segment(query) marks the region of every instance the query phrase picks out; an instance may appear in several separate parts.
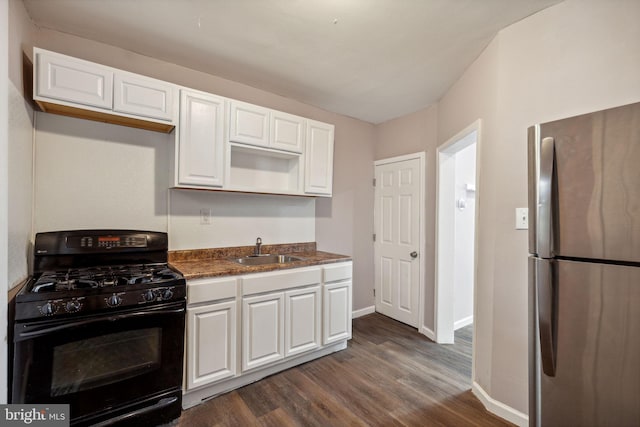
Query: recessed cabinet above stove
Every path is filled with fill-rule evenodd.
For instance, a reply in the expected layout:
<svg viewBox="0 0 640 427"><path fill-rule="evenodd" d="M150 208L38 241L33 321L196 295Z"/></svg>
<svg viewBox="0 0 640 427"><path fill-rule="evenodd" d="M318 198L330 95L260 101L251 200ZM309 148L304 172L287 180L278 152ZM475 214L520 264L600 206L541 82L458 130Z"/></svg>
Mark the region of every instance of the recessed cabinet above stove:
<svg viewBox="0 0 640 427"><path fill-rule="evenodd" d="M173 130L177 111L177 87L170 83L116 69L87 61L34 47L34 58L35 66L33 86L34 90L34 99L43 111L52 113L169 133Z"/></svg>

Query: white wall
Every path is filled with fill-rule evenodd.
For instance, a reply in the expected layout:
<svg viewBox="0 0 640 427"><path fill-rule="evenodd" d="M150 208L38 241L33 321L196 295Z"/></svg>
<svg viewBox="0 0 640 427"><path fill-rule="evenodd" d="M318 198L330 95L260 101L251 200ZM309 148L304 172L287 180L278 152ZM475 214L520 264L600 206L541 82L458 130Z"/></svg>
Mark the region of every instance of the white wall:
<svg viewBox="0 0 640 427"><path fill-rule="evenodd" d="M169 235L170 247L174 250L237 246L249 246L255 244L256 238L261 237L264 244L272 244L315 241L315 199L298 197L233 193L221 193L192 190L170 190ZM200 212L201 208L212 209L211 225L201 225Z"/></svg>
<svg viewBox="0 0 640 427"><path fill-rule="evenodd" d="M433 332L435 328L434 309L435 287L435 222L436 214L435 210L436 190L436 165L438 106L431 106L414 113L379 124L376 127L374 146L375 154L375 160L379 160L419 152L426 152L425 171L425 204L424 208L425 222L425 238L426 244L425 253L420 258L424 272L425 283L424 302L424 319L421 319L421 329ZM373 281L370 288L373 289Z"/></svg>
<svg viewBox="0 0 640 427"><path fill-rule="evenodd" d="M527 233L514 230L514 209L527 205L526 128L532 124L628 103L640 101L640 2L633 0L604 1L592 0L567 0L504 29L438 104L438 139L443 142L477 118L483 119L479 182L480 191L478 234L477 307L475 323L475 381L490 397L512 409L511 413L522 423L528 410L527 351Z"/></svg>
<svg viewBox="0 0 640 427"><path fill-rule="evenodd" d="M166 134L37 112L36 125L34 226L36 232L73 229L106 228L127 228L157 231L167 231L167 190L169 186L169 155L172 151L171 136Z"/></svg>
<svg viewBox="0 0 640 427"><path fill-rule="evenodd" d="M33 109L29 101L24 98L23 59L22 47L31 43L35 29L24 9L22 1L16 0L9 0L9 35L9 60L8 101L9 116L8 129L10 143L8 150L8 163L9 197L8 232L8 265L9 271L8 284L9 288L16 286L27 277L29 270L28 266L32 228L33 170L32 166L33 148Z"/></svg>
<svg viewBox="0 0 640 427"><path fill-rule="evenodd" d="M460 210L457 206L452 208L454 215L455 240L454 247L454 297L453 316L455 329L468 325L472 322L473 314L474 253L475 207L476 203L475 192L467 191L467 184L475 186L476 170L476 145L474 141L473 143L455 154L455 201L464 200L466 204L465 210ZM475 130L470 136L475 141L476 137Z"/></svg>

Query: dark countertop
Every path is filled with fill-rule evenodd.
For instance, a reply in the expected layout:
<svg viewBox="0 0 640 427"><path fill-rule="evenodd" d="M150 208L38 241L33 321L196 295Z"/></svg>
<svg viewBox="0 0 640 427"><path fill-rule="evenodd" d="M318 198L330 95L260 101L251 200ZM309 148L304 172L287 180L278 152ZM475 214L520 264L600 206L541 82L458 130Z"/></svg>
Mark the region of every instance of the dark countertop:
<svg viewBox="0 0 640 427"><path fill-rule="evenodd" d="M169 262L171 266L181 272L186 279L229 276L288 269L341 262L350 261L352 257L315 250L315 242L280 245L264 245L261 253L284 254L304 258L303 260L290 262L285 264L268 264L253 266L242 265L229 260L235 258L253 254L254 246L208 249L185 251L173 251L169 253Z"/></svg>

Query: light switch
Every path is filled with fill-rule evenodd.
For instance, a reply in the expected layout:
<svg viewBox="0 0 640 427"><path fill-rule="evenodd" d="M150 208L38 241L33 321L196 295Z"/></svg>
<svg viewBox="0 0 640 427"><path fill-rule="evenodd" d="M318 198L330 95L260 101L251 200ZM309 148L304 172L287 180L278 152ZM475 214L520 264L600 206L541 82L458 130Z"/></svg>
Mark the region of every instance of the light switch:
<svg viewBox="0 0 640 427"><path fill-rule="evenodd" d="M528 229L528 208L516 208L516 224L515 228L518 229Z"/></svg>

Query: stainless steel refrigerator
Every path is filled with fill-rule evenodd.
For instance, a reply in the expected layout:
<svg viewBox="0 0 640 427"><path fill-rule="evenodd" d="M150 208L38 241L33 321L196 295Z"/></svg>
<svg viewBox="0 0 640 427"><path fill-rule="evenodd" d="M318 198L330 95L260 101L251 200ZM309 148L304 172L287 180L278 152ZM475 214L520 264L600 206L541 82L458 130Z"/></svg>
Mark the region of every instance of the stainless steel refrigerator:
<svg viewBox="0 0 640 427"><path fill-rule="evenodd" d="M528 157L529 201L529 334L530 426L640 426L640 103L638 103L529 127Z"/></svg>

